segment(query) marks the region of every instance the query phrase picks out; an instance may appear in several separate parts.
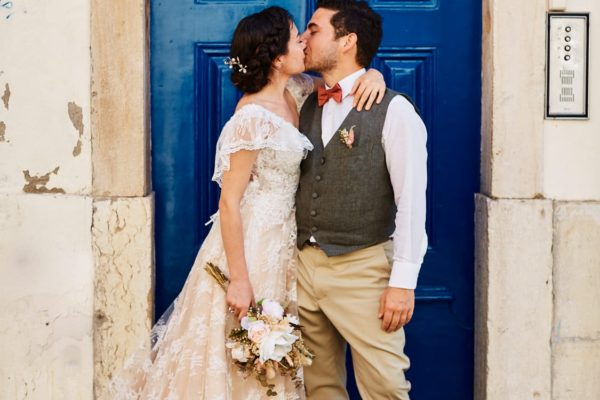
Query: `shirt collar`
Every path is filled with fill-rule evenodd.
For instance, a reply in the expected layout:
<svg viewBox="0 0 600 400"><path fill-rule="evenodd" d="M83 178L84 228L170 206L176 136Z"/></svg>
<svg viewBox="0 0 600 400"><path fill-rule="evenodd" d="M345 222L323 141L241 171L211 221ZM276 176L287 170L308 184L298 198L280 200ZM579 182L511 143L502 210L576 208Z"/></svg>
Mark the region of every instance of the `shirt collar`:
<svg viewBox="0 0 600 400"><path fill-rule="evenodd" d="M345 77L338 82L342 90L342 99L346 97L350 92L356 80L361 76L366 73L366 68L361 68L355 72ZM327 90L331 88L326 85Z"/></svg>

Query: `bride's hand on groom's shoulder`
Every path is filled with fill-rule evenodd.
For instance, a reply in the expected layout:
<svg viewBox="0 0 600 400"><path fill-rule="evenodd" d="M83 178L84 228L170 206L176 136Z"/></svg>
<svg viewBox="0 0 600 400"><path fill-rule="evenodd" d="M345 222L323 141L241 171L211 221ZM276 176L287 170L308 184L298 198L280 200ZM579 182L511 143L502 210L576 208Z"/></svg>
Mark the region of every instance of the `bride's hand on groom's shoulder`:
<svg viewBox="0 0 600 400"><path fill-rule="evenodd" d="M378 70L371 68L356 80L349 94L354 96L353 102L353 106L360 112L363 108L368 111L370 109L374 102L380 103L385 95L386 85L383 75Z"/></svg>
<svg viewBox="0 0 600 400"><path fill-rule="evenodd" d="M401 288L388 287L384 291L381 297L378 318L382 320L381 329L389 333L397 330L408 323L411 319L414 311L415 299L414 294L414 290Z"/></svg>

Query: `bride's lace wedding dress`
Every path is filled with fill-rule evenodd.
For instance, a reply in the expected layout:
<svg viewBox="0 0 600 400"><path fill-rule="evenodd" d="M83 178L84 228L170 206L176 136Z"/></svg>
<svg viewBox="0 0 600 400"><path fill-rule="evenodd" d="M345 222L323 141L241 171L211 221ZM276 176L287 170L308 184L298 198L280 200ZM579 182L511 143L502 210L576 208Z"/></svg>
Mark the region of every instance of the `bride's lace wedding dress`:
<svg viewBox="0 0 600 400"><path fill-rule="evenodd" d="M153 328L151 344L139 350L126 361L123 369L114 377L104 399L185 400L205 399L209 400L304 399L304 389L291 382L289 377L277 377L274 382L277 396L267 397L265 388L253 377L245 378L238 373L225 346L227 334L236 322L227 309L224 291L203 268L209 261L228 272L221 234L218 214L212 218L213 225L198 254L182 290L175 301ZM276 114L258 105L248 104L239 109L224 126L217 144L214 180L220 184L223 173L229 169L230 155L240 150L260 150L252 172L252 176L241 202L245 253L249 275L257 299L268 298L290 305L294 310L296 299L296 273L295 268L296 232L294 201L300 173L299 164L312 147L311 142L291 124ZM288 87L300 103L312 89L312 80L305 75L291 80Z"/></svg>

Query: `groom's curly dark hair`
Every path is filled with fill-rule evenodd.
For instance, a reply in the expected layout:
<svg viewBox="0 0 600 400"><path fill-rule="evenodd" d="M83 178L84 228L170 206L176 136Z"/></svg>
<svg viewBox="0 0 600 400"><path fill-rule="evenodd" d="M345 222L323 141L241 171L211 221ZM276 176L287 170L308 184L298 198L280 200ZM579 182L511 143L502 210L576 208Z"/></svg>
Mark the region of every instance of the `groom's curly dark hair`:
<svg viewBox="0 0 600 400"><path fill-rule="evenodd" d="M335 30L336 35L336 39L354 32L357 36L357 51L356 60L359 65L366 67L370 64L381 42L383 33L382 28L382 17L372 9L366 1L346 0L319 0L316 7L330 10L337 11L331 19L331 23Z"/></svg>
<svg viewBox="0 0 600 400"><path fill-rule="evenodd" d="M245 72L240 70L239 66L234 66L232 70L231 79L234 85L245 93L255 93L261 90L267 83L272 63L278 56L287 54L291 28L293 20L288 11L280 7L274 6L243 18L238 24L233 35L230 53L230 58L238 58L240 63L246 67Z"/></svg>

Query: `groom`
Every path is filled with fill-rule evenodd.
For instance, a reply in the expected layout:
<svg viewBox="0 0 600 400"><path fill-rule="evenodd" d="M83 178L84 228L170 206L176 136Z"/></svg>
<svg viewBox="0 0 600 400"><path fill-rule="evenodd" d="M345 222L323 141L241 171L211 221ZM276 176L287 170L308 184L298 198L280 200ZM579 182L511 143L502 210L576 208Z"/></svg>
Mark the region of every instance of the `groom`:
<svg viewBox="0 0 600 400"><path fill-rule="evenodd" d="M373 105L370 111L357 112L352 106L353 96L348 94L357 78L364 73L378 49L382 37L381 18L364 1L342 0L320 0L303 36L307 43L305 64L307 69L320 73L327 86L309 97L301 110L300 129L313 143L314 149L302 163L296 210L299 255L298 270L298 296L300 317L305 329L305 340L317 356L313 366L304 369L308 398L312 400L348 399L346 388L345 349L350 344L358 386L363 399L409 399L410 384L403 375L410 362L404 352L405 338L403 328L411 319L414 307L414 290L427 243L425 228L426 152L426 129L410 100L388 89L382 102Z"/></svg>

